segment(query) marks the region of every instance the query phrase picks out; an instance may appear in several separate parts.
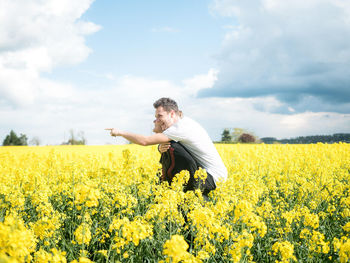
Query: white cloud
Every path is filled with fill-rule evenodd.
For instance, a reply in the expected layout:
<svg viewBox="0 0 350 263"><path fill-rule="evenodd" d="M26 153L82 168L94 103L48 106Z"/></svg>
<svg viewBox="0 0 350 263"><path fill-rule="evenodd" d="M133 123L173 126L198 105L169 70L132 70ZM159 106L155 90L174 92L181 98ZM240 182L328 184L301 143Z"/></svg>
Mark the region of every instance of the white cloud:
<svg viewBox="0 0 350 263"><path fill-rule="evenodd" d="M210 7L212 12L215 13L219 13L220 15L228 17L236 15L240 15L241 11L241 9L236 5L237 3L237 1L233 0L214 0L211 5ZM245 1L243 2L247 2L249 1Z"/></svg>
<svg viewBox="0 0 350 263"><path fill-rule="evenodd" d="M196 95L199 90L203 89L212 88L214 84L217 79L218 70L214 69L210 69L207 74L195 75L194 77L184 80L183 82L186 88L191 94L188 95Z"/></svg>
<svg viewBox="0 0 350 263"><path fill-rule="evenodd" d="M27 134L30 139L36 136L40 138L43 144L58 144L68 139L69 130L84 131L88 144L125 143L126 141L121 138L112 138L103 128L114 127L142 134L152 134L154 114L153 103L156 99L164 96L174 98L185 115L189 116L200 122L210 135L213 140L219 140L223 128L230 128L239 127L255 132L259 137L272 136L280 138L323 133L345 132L350 129L350 114L309 113L284 115L276 113L272 114L261 110L261 107L266 107L272 110L279 108L282 104L273 97L265 98L198 98L194 96L197 88L212 85L216 75L215 70L209 70L207 74L200 75L184 80L182 85L178 85L166 80L149 79L130 75L117 78L111 86L102 89L88 90L84 91L71 88L72 96L59 100L55 97L48 100L45 95L38 98L37 103L20 108L6 107L0 107L0 118L2 122L0 129L0 138L4 138L9 132L9 127L19 133Z"/></svg>
<svg viewBox="0 0 350 263"><path fill-rule="evenodd" d="M326 135L336 133L347 133L350 129L350 114L344 114L324 112L306 112L304 113L296 114L287 116L283 116L280 120L280 124L288 133L283 137L295 137L305 135Z"/></svg>
<svg viewBox="0 0 350 263"><path fill-rule="evenodd" d="M54 98L59 98L70 96L72 91L70 85L54 82L41 76L42 72L50 72L54 67L78 63L86 59L91 51L85 44L85 36L97 31L100 27L90 22L85 22L80 20L81 15L91 6L92 0L65 1L59 0L32 0L28 1L12 0L3 0L0 15L0 96L9 103L18 106L28 105L43 97Z"/></svg>
<svg viewBox="0 0 350 263"><path fill-rule="evenodd" d="M108 78L112 84L106 87L86 90L77 88L71 84L57 83L45 78L41 77L37 66L25 67L15 68L3 67L0 71L0 80L7 84L6 89L2 90L4 95L0 101L0 117L2 121L0 128L0 135L5 136L9 131L9 127L19 133L25 133L31 138L35 136L39 137L43 144L59 144L67 139L69 130L84 131L89 144L124 143L126 140L110 138L103 128L112 126L141 133L151 134L153 126L154 110L152 105L154 101L161 97L172 97L182 105L187 102L189 98L194 97L198 89L212 86L215 80L217 72L213 69L209 70L207 74L197 75L192 78L187 79L180 85L175 84L170 81L127 75L119 77L111 74L97 74L88 72L98 78ZM9 101L23 107L8 107ZM25 55L32 54L23 52ZM41 59L45 61L43 55ZM12 62L16 60L8 59Z"/></svg>
<svg viewBox="0 0 350 263"><path fill-rule="evenodd" d="M43 143L56 144L63 142L65 133L67 134L70 129L81 130L85 132L89 144L115 143L116 140L108 136L104 129L112 126L124 129L147 134L151 134L152 130L154 115L153 102L161 97L171 97L179 101L185 99L191 92L188 87L180 86L166 80L157 80L128 75L117 78L115 76L111 79L116 79L111 86L100 89L91 89L87 90L75 89L71 86L66 87L67 91L63 94L70 94L60 100L57 96L50 96L42 94L36 97L36 104L26 104L23 108L5 107L0 107L0 117L2 121L0 128L0 133L4 136L9 132L6 127L10 127L31 137L37 136L42 139ZM122 139L118 139L117 142L126 142ZM61 86L58 90L62 90Z"/></svg>
<svg viewBox="0 0 350 263"><path fill-rule="evenodd" d="M182 105L184 114L189 116L199 121L208 132L213 140L219 140L222 132L224 128L242 128L255 133L258 137L275 137L279 139L310 135L327 134L346 132L350 131L350 114L345 114L322 112L308 112L296 114L292 113L288 115L277 113L270 113L255 108L257 103L268 105L272 107L277 106L271 98L251 98L247 99L239 98L199 98L188 100L185 105Z"/></svg>

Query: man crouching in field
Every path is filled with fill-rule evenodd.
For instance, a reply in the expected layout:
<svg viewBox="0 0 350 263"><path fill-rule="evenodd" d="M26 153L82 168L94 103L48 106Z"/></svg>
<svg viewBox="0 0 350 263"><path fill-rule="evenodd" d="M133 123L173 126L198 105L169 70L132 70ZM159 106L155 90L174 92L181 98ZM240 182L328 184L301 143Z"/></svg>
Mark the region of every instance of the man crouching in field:
<svg viewBox="0 0 350 263"><path fill-rule="evenodd" d="M183 117L176 102L169 98L159 98L153 105L155 109L155 128L157 133L147 136L132 133L113 128L105 129L110 131L111 136L121 136L134 143L145 146L149 145L160 144L159 149L161 153L167 153L162 162L163 170L162 179L171 182L174 175L182 170L188 170L190 173L190 178L188 183L185 187L185 191L189 190L193 190L199 187L199 181L194 179L194 172L200 167L207 171L207 178L204 184L201 188L204 198L207 199L208 193L216 188L216 183L220 180L226 180L227 176L227 170L220 156L206 131L196 122L188 117Z"/></svg>
<svg viewBox="0 0 350 263"><path fill-rule="evenodd" d="M211 180L210 176L207 181L203 184L199 178L195 178L194 176L199 167L197 163L191 155L180 142L176 142L172 140L168 143L159 144L158 149L161 153L160 162L162 166L162 172L161 181L167 181L170 186L175 175L179 173L183 170L187 170L190 175L189 180L184 188L184 193L190 190L201 189L203 194L204 198L207 199L207 195L211 189L211 188L215 188L215 183ZM155 120L153 132L158 133L163 133L160 123Z"/></svg>

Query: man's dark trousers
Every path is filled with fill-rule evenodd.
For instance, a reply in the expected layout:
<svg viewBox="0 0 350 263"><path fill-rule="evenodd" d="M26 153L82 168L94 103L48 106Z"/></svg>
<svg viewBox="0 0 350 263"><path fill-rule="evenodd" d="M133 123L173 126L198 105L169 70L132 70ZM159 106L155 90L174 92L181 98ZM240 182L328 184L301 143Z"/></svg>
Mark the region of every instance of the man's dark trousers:
<svg viewBox="0 0 350 263"><path fill-rule="evenodd" d="M216 188L216 186L213 177L207 172L207 177L204 183L199 180L201 179L195 179L194 176L195 173L198 169L200 167L195 160L184 146L180 142L170 141L170 147L166 153L162 153L160 161L162 165L162 174L161 181L168 181L170 185L175 175L183 170L189 171L190 176L189 180L187 184L184 188L184 192L191 190L201 189L203 195L206 200L208 193Z"/></svg>

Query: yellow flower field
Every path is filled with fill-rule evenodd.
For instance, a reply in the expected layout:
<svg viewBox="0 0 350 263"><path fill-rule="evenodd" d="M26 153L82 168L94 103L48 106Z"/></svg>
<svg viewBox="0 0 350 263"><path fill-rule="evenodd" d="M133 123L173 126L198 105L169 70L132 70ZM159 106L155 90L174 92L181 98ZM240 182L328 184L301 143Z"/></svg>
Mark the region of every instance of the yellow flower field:
<svg viewBox="0 0 350 263"><path fill-rule="evenodd" d="M203 201L200 192L182 192L182 186L188 176L188 172L181 172L171 186L159 183L159 154L155 146L143 147L134 145L116 146L56 146L34 147L0 147L0 262L310 262L350 262L350 144L335 144L291 145L216 145L229 172L228 180L211 193L209 202ZM198 176L203 176L204 171L199 171Z"/></svg>

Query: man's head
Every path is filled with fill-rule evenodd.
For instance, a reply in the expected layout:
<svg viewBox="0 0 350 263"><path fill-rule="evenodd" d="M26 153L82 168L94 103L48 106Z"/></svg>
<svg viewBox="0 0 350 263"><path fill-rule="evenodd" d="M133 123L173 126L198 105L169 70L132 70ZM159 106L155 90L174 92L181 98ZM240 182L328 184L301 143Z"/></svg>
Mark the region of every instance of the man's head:
<svg viewBox="0 0 350 263"><path fill-rule="evenodd" d="M161 126L162 130L164 130L168 128L176 122L178 121L180 112L177 104L175 101L169 98L159 98L153 105L156 110L155 115L156 119L155 121Z"/></svg>
<svg viewBox="0 0 350 263"><path fill-rule="evenodd" d="M156 110L159 107L163 107L164 110L168 112L175 111L175 113L178 113L179 111L177 103L173 100L169 98L161 98L156 101L155 101L153 105Z"/></svg>

